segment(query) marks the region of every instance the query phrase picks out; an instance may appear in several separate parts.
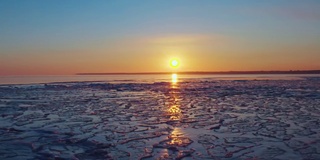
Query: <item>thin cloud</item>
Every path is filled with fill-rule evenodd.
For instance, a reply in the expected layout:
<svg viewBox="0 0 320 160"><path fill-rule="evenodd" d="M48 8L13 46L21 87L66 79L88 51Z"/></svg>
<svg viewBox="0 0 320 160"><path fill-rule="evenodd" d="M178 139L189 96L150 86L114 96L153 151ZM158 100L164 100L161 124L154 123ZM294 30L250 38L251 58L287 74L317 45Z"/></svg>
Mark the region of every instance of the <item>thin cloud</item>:
<svg viewBox="0 0 320 160"><path fill-rule="evenodd" d="M187 34L185 35L181 35L165 36L167 35L161 36L157 36L149 38L146 39L146 42L150 44L157 45L173 46L182 45L196 45L215 44L225 42L227 39L227 37L219 35L215 35L195 34Z"/></svg>

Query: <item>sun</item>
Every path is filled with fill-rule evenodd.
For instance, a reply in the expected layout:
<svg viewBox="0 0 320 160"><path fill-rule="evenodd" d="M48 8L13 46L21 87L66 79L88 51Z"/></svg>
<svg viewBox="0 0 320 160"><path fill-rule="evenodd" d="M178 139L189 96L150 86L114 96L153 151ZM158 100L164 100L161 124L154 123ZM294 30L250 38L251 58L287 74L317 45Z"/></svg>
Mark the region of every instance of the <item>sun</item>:
<svg viewBox="0 0 320 160"><path fill-rule="evenodd" d="M179 65L179 60L177 59L171 59L170 62L170 66L173 68L177 68Z"/></svg>

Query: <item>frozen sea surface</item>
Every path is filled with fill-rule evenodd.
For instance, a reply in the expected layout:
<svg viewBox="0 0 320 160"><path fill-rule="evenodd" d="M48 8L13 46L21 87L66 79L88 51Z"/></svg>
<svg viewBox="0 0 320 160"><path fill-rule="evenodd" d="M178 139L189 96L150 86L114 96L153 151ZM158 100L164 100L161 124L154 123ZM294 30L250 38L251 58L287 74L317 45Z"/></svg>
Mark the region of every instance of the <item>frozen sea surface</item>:
<svg viewBox="0 0 320 160"><path fill-rule="evenodd" d="M284 159L320 159L320 78L307 77L302 79L286 80L194 80L178 82L133 83L125 82L121 83L91 82L34 84L30 85L0 85L0 159L223 159Z"/></svg>

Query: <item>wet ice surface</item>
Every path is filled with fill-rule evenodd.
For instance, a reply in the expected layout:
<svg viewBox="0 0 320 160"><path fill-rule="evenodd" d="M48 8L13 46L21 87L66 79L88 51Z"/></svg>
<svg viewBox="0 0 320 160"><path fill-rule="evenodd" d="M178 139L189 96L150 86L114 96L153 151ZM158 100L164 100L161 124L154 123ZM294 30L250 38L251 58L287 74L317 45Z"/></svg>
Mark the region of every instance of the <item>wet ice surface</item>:
<svg viewBox="0 0 320 160"><path fill-rule="evenodd" d="M80 83L57 83L33 85L16 85L0 86L0 159L155 159L320 159L320 78L308 78L303 80L228 80L188 81L176 83L165 82L148 84L131 83L122 83L118 84L86 82Z"/></svg>

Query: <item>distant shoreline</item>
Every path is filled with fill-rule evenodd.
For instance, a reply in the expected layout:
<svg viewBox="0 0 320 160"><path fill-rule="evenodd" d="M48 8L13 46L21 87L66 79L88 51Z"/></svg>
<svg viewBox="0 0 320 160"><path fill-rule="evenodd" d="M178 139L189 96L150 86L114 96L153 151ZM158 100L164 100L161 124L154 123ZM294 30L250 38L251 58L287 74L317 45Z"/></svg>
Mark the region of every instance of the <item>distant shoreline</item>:
<svg viewBox="0 0 320 160"><path fill-rule="evenodd" d="M181 74L202 74L206 75L215 74L320 74L320 70L294 70L290 71L219 71L215 72L201 71L195 71L177 72L126 72L108 73L76 73L76 75L144 75L163 74L170 74L174 73Z"/></svg>

